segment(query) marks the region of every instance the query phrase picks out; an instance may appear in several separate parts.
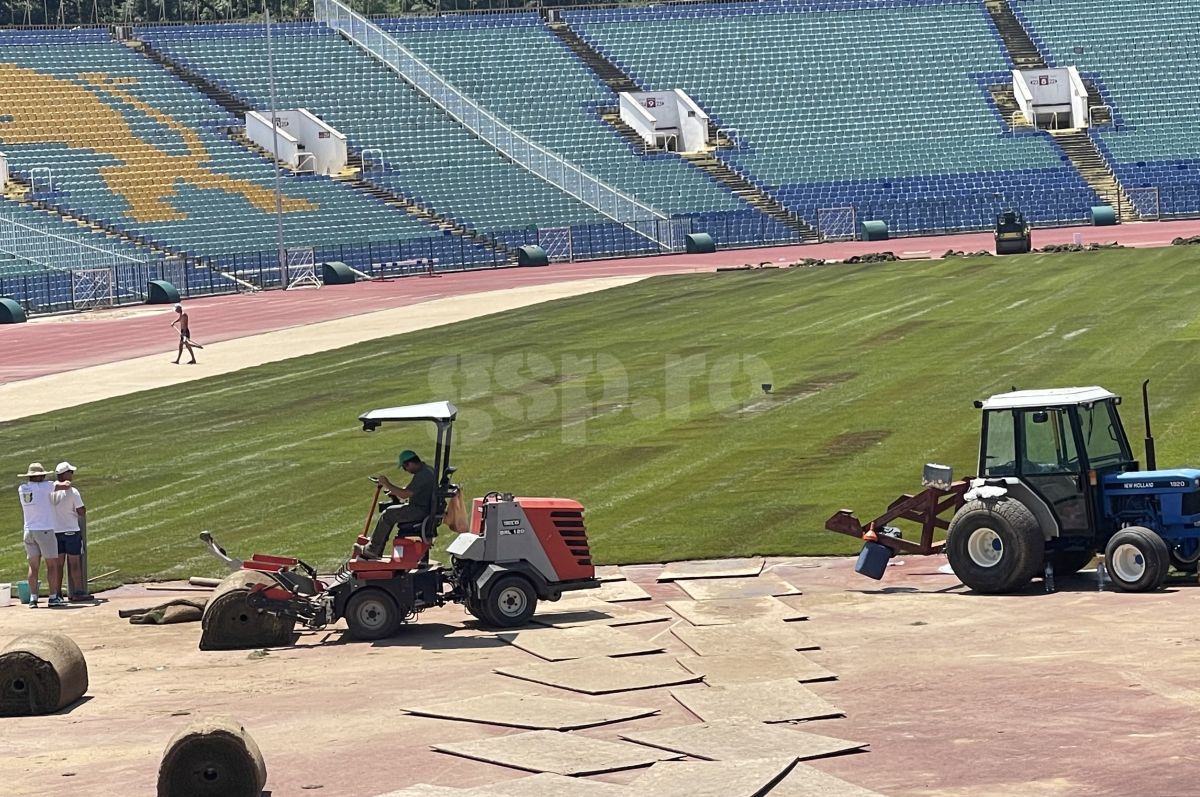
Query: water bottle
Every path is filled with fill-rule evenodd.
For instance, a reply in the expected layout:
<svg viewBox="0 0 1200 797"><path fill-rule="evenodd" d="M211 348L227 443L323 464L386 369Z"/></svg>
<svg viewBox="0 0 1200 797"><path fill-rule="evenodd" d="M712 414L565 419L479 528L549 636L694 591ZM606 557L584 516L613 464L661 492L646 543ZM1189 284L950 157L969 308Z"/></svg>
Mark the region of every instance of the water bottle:
<svg viewBox="0 0 1200 797"><path fill-rule="evenodd" d="M1046 593L1055 593L1054 569L1053 562L1048 559L1045 564L1044 575L1044 587Z"/></svg>
<svg viewBox="0 0 1200 797"><path fill-rule="evenodd" d="M1106 569L1104 560L1100 560L1097 564L1096 570L1097 576L1097 591L1104 591L1106 583Z"/></svg>

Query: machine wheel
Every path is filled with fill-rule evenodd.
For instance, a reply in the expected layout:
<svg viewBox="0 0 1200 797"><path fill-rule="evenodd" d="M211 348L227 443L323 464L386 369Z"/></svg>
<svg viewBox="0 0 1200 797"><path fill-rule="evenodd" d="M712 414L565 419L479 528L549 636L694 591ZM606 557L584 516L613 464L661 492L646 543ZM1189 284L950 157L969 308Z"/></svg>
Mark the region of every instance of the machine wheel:
<svg viewBox="0 0 1200 797"><path fill-rule="evenodd" d="M1171 564L1176 570L1189 573L1196 573L1200 562L1200 544L1195 540L1188 540L1170 548L1169 555Z"/></svg>
<svg viewBox="0 0 1200 797"><path fill-rule="evenodd" d="M1093 548L1084 550L1047 552L1047 558L1053 562L1056 575L1063 576L1074 574L1089 564L1097 553Z"/></svg>
<svg viewBox="0 0 1200 797"><path fill-rule="evenodd" d="M1168 574L1170 559L1168 547L1164 539L1148 528L1134 526L1120 530L1109 540L1105 554L1105 564L1107 572L1116 588L1125 592L1141 592L1157 590L1162 586Z"/></svg>
<svg viewBox="0 0 1200 797"><path fill-rule="evenodd" d="M1027 507L1016 499L1004 497L994 500L969 502L958 511L950 523L946 548L951 568L963 583L975 591L983 593L1002 593L1016 591L1025 586L1041 568L1044 560L1044 538L1036 519Z"/></svg>
<svg viewBox="0 0 1200 797"><path fill-rule="evenodd" d="M399 626L401 618L397 605L391 596L382 589L374 588L365 588L357 591L348 599L345 615L350 633L355 639L366 641L378 640L392 636Z"/></svg>
<svg viewBox="0 0 1200 797"><path fill-rule="evenodd" d="M498 579L481 605L484 620L494 626L505 628L517 627L525 624L534 614L537 604L537 596L530 582L524 577L517 575L509 575Z"/></svg>
<svg viewBox="0 0 1200 797"><path fill-rule="evenodd" d="M484 616L483 609L480 602L477 598L467 598L463 604L467 612L474 617L481 620L487 621L487 618Z"/></svg>

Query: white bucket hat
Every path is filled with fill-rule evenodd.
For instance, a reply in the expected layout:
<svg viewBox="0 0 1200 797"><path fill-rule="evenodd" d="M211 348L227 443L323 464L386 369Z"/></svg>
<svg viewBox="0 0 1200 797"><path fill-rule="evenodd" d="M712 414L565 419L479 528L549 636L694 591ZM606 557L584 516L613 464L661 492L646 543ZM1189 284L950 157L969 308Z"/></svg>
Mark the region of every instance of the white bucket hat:
<svg viewBox="0 0 1200 797"><path fill-rule="evenodd" d="M36 476L42 476L49 475L44 466L40 463L35 462L30 464L26 473L17 475L27 477Z"/></svg>

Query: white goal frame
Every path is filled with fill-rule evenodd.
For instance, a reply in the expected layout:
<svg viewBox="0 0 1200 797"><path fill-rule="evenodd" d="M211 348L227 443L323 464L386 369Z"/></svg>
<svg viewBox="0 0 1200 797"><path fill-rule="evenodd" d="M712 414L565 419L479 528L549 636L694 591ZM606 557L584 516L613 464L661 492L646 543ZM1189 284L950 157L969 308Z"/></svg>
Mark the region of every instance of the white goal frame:
<svg viewBox="0 0 1200 797"><path fill-rule="evenodd" d="M110 267L71 270L72 288L72 305L74 309L83 310L112 307L114 303L114 270Z"/></svg>
<svg viewBox="0 0 1200 797"><path fill-rule="evenodd" d="M839 207L819 208L816 213L816 224L819 240L824 241L838 241L855 240L857 236L857 215L855 207L851 206Z"/></svg>
<svg viewBox="0 0 1200 797"><path fill-rule="evenodd" d="M316 274L314 249L309 248L291 249L286 249L286 272L283 278L287 290L303 287L311 287L322 288L322 283Z"/></svg>

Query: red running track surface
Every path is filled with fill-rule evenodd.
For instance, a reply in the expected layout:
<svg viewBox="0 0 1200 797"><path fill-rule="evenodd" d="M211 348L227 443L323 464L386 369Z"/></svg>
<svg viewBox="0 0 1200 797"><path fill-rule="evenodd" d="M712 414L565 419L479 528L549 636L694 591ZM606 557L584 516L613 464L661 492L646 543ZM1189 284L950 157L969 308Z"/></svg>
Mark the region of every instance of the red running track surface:
<svg viewBox="0 0 1200 797"><path fill-rule="evenodd" d="M709 255L675 255L561 264L543 268L512 268L447 274L433 278L415 277L287 292L281 291L196 298L186 303L195 340L206 344L458 295L600 277L692 273L745 264L788 263L807 258L842 259L871 252L892 251L904 258L939 257L950 248L963 251L992 250L992 233L969 234L895 239L883 242L833 242L782 247L718 251ZM173 350L178 338L169 325L175 315L168 306L157 312L144 308L91 312L45 322L0 327L0 384ZM1079 234L1084 243L1116 241L1131 246L1164 246L1174 238L1200 234L1200 220L1138 223L1105 228L1079 227L1034 230L1034 247L1071 242Z"/></svg>

